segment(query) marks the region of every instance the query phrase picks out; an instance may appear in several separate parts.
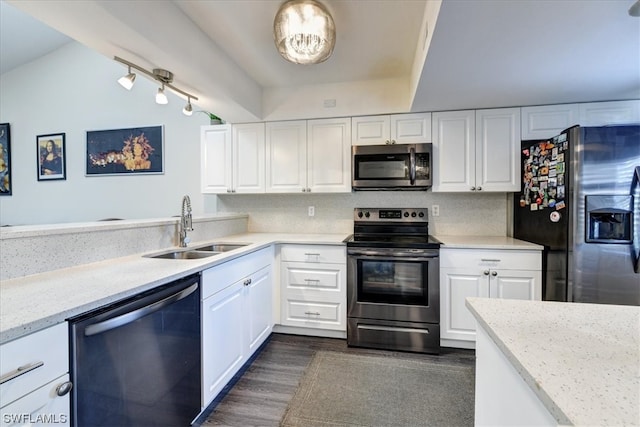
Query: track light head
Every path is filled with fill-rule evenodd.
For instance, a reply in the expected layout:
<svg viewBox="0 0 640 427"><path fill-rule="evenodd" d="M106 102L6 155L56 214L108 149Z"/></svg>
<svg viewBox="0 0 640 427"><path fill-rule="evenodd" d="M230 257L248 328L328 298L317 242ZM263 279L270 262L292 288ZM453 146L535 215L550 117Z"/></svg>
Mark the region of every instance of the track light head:
<svg viewBox="0 0 640 427"><path fill-rule="evenodd" d="M168 99L165 93L164 92L164 84L159 88L155 99L157 104L162 104L160 105L168 104Z"/></svg>
<svg viewBox="0 0 640 427"><path fill-rule="evenodd" d="M184 108L183 109L183 114L187 116L191 116L193 113L192 106L190 102L190 99L188 99L188 101Z"/></svg>
<svg viewBox="0 0 640 427"><path fill-rule="evenodd" d="M132 90L131 89L134 83L136 76L136 74L131 72L131 67L129 67L127 75L123 76L119 79L118 78L118 83L123 87L128 90Z"/></svg>

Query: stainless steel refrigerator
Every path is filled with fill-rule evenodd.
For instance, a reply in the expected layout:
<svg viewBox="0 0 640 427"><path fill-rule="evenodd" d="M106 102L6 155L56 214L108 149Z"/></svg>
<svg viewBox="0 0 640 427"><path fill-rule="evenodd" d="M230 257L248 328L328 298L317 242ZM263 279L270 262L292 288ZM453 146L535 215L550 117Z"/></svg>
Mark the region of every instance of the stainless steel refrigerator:
<svg viewBox="0 0 640 427"><path fill-rule="evenodd" d="M544 245L543 270L543 300L630 305L640 305L640 125L589 127L575 126L546 141L522 141L522 192L514 194L514 237L520 239Z"/></svg>

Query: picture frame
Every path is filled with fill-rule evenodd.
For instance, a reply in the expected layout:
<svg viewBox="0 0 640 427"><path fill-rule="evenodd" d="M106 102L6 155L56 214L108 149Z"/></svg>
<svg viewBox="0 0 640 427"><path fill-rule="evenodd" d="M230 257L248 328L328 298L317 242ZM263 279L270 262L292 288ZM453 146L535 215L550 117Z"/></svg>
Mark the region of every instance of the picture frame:
<svg viewBox="0 0 640 427"><path fill-rule="evenodd" d="M164 174L164 129L162 125L154 126L106 130L86 131L86 176L121 175L154 174Z"/></svg>
<svg viewBox="0 0 640 427"><path fill-rule="evenodd" d="M66 180L66 133L55 133L53 134L39 135L36 137L37 151L37 177L39 181Z"/></svg>
<svg viewBox="0 0 640 427"><path fill-rule="evenodd" d="M5 196L12 195L12 186L11 163L11 148L10 127L10 123L1 123L0 126L0 196Z"/></svg>

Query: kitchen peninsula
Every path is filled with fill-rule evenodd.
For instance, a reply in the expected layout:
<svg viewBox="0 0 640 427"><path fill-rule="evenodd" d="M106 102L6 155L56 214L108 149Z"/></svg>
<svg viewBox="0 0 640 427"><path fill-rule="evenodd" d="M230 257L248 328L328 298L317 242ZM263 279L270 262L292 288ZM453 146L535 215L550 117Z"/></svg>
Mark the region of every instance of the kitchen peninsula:
<svg viewBox="0 0 640 427"><path fill-rule="evenodd" d="M468 298L466 304L478 321L475 417L475 425L590 425L595 426L640 425L640 307L591 304L476 298Z"/></svg>

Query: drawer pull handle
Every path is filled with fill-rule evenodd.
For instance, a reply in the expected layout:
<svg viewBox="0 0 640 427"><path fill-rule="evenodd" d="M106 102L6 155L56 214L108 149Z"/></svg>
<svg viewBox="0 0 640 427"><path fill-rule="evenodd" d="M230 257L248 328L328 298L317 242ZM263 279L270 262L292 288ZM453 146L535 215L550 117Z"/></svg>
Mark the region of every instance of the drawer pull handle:
<svg viewBox="0 0 640 427"><path fill-rule="evenodd" d="M69 393L71 390L73 386L72 382L68 381L66 381L56 387L56 394L61 397Z"/></svg>
<svg viewBox="0 0 640 427"><path fill-rule="evenodd" d="M482 258L481 261L484 262L499 262L502 260L500 259L488 259Z"/></svg>
<svg viewBox="0 0 640 427"><path fill-rule="evenodd" d="M305 278L304 281L307 282L315 283L319 283L321 281L318 279L311 279Z"/></svg>
<svg viewBox="0 0 640 427"><path fill-rule="evenodd" d="M24 374L34 370L44 365L44 361L35 362L30 364L24 365L19 367L13 371L3 375L0 378L0 384L3 384L16 378Z"/></svg>
<svg viewBox="0 0 640 427"><path fill-rule="evenodd" d="M319 312L315 312L305 311L305 314L308 315L312 315L319 316L320 314Z"/></svg>
<svg viewBox="0 0 640 427"><path fill-rule="evenodd" d="M320 253L305 253L306 256L312 256L319 257L320 255Z"/></svg>

